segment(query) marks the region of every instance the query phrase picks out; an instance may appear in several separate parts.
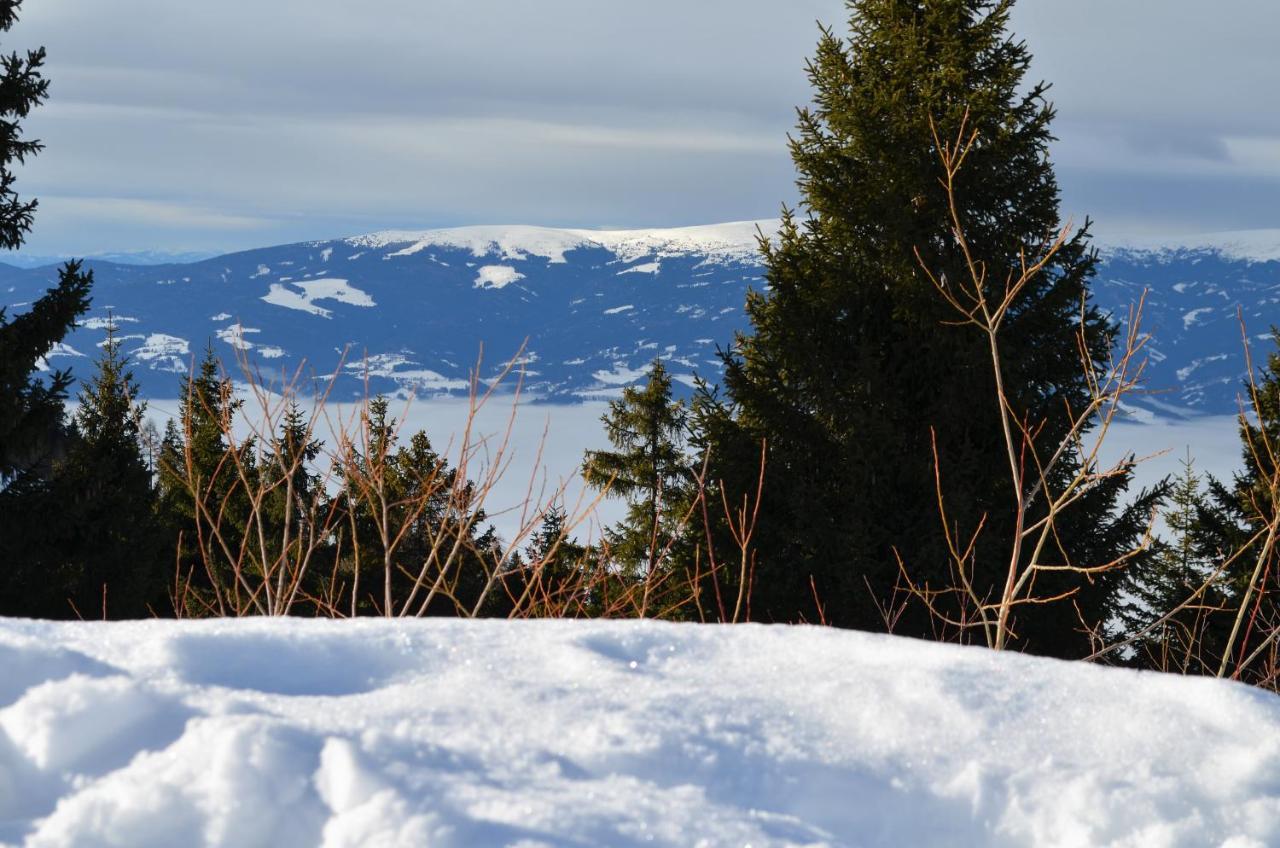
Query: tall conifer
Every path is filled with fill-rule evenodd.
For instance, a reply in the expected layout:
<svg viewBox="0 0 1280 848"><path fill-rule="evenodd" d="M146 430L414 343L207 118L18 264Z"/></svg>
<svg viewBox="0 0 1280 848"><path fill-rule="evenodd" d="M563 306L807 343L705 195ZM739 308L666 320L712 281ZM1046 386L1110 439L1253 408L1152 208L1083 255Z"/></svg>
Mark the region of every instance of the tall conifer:
<svg viewBox="0 0 1280 848"><path fill-rule="evenodd" d="M72 378L67 371L53 371L48 383L33 376L47 354L88 307L92 276L75 261L60 269L58 283L20 316L10 318L0 307L0 487L7 488L27 474L47 474L52 460L66 447L66 433L62 405ZM14 187L17 178L12 168L43 150L41 142L24 138L21 123L47 97L49 82L43 75L45 48L37 48L22 56L16 53L0 56L0 248L13 251L22 245L32 225L38 201L20 199ZM0 0L0 31L7 32L17 20L22 0ZM7 510L20 508L19 504L0 504L0 535L4 535Z"/></svg>
<svg viewBox="0 0 1280 848"><path fill-rule="evenodd" d="M987 266L992 287L1002 284L1024 250L1034 255L1059 229L1058 188L1048 156L1053 114L1045 84L1026 85L1029 49L1006 32L1012 0L851 0L849 37L824 29L808 69L814 102L798 112L798 127L790 145L802 198L800 211L786 210L776 244L763 243L768 289L747 296L751 329L725 354L725 398L702 393L699 418L718 475L733 490L749 491L757 472L761 438L768 441L768 479L758 539L760 565L753 597L755 618L816 620L819 601L833 623L866 628L883 628L882 612L894 604L899 555L916 582L936 587L953 582L937 507L930 433L936 434L948 516L965 533L987 518L976 566L985 592L1003 576L1014 505L986 339L946 323L955 317L919 267L921 259L940 279L960 280L966 271L952 229L933 130L952 139L963 123L979 136L959 176L957 196L968 243ZM1089 395L1076 338L1083 328L1089 357L1100 366L1114 337L1114 327L1088 300L1096 260L1088 245L1087 221L1027 289L1002 330L1005 380L1016 415L1040 424L1040 443L1052 445L1066 433L1064 407L1080 408ZM1061 538L1073 560L1103 561L1133 540L1141 524L1134 513L1115 518L1110 511L1126 481L1118 479L1092 489ZM1069 656L1085 648L1075 613L1035 609L1015 623L1022 647ZM1079 598L1092 626L1105 616L1111 580L1099 578ZM935 621L909 614L899 620L899 632L933 635Z"/></svg>
<svg viewBox="0 0 1280 848"><path fill-rule="evenodd" d="M153 477L143 453L141 427L145 404L138 400L138 388L116 335L114 325L110 325L93 373L81 388L75 422L78 436L64 461L56 467L55 482L64 517L76 530L68 536L62 579L68 598L84 616L141 617L163 610L171 552L155 515Z"/></svg>

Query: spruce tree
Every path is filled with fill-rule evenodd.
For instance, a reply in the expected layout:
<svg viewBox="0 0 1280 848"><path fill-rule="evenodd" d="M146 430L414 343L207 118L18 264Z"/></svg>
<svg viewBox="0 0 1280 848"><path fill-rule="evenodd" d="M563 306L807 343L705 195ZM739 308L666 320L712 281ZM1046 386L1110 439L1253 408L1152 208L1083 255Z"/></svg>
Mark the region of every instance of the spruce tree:
<svg viewBox="0 0 1280 848"><path fill-rule="evenodd" d="M290 547L295 549L319 529L311 526L312 517L324 514L323 482L312 466L320 454L323 443L313 437L304 414L296 401L291 401L262 461L261 477L263 485L269 488L270 493L265 504L267 524L270 528L268 536L282 544L288 539ZM291 555L284 550L278 554L288 559Z"/></svg>
<svg viewBox="0 0 1280 848"><path fill-rule="evenodd" d="M1231 606L1230 589L1225 579L1212 579L1216 565L1207 552L1206 516L1212 508L1189 451L1182 463L1182 472L1173 480L1163 518L1169 534L1155 545L1151 564L1128 575L1118 614L1123 633L1149 632L1139 641L1133 662L1141 667L1191 674L1214 673L1225 639L1226 616Z"/></svg>
<svg viewBox="0 0 1280 848"><path fill-rule="evenodd" d="M114 325L110 325L93 373L82 385L75 420L77 435L65 460L56 465L54 480L64 518L77 529L69 536L63 573L57 576L73 606L86 616L142 617L164 611L171 552L155 514L155 487L141 444L141 424L146 405L138 400L138 388L116 335Z"/></svg>
<svg viewBox="0 0 1280 848"><path fill-rule="evenodd" d="M57 283L21 314L12 317L0 306L0 613L26 615L66 613L65 599L57 598L57 582L49 575L63 560L68 542L80 531L68 522L53 519L60 510L50 482L55 462L64 456L73 437L62 406L72 379L69 370L53 370L47 382L35 374L45 366L44 359L88 307L92 274L73 261L60 269ZM21 247L32 225L38 202L20 198L16 191L14 167L43 149L39 141L24 138L21 122L47 97L49 81L43 76L44 48L37 48L20 57L16 52L0 56L0 249L13 250ZM22 0L0 0L0 31L7 33L16 21Z"/></svg>
<svg viewBox="0 0 1280 848"><path fill-rule="evenodd" d="M607 491L607 496L625 499L628 505L625 519L607 533L606 538L613 558L638 578L652 574L664 556L680 555L680 548L668 549L669 543L685 536L680 526L687 514L692 493L690 465L684 451L688 413L682 401L673 399L671 378L660 360L653 361L644 387L626 387L621 398L610 402L608 412L601 418L614 451L586 451L583 476L590 485Z"/></svg>
<svg viewBox="0 0 1280 848"><path fill-rule="evenodd" d="M353 458L357 467L347 470L348 483L342 497L354 525L355 545L348 544L348 550L360 549L359 573L351 553L346 560L346 572L359 588L354 608L357 614L387 614L388 600L393 614L399 614L412 594L414 601L408 613L446 616L475 611L490 574L501 558L500 542L482 507L475 502L478 495L474 482L459 479L459 471L434 450L427 434L419 430L406 444L396 445L396 421L388 415L388 400L379 396L369 402L366 425L369 431L367 454ZM489 595L480 615L502 612L502 589ZM450 563L434 597L428 605L427 596L445 561ZM430 563L426 573L427 585L414 588L425 563ZM374 486L380 490L380 496L371 495Z"/></svg>
<svg viewBox="0 0 1280 848"><path fill-rule="evenodd" d="M21 315L10 318L0 307L0 488L9 488L25 475L48 474L52 459L65 449L67 435L62 406L72 379L68 371L53 371L48 383L33 376L50 350L74 325L74 320L86 310L93 276L74 261L60 269L58 283ZM13 251L21 246L32 225L38 201L20 199L15 189L14 164L21 164L44 148L40 142L24 138L21 121L47 97L49 82L43 75L45 49L37 48L20 57L16 52L0 57L0 248ZM0 31L7 32L17 20L22 0L0 0ZM8 525L7 511L18 504L0 505L0 524ZM0 525L0 536L11 528Z"/></svg>
<svg viewBox="0 0 1280 848"><path fill-rule="evenodd" d="M195 373L182 379L178 422L168 422L159 457L159 489L158 512L177 548L177 565L183 582L191 588L183 614L227 613L226 609L217 606L218 591L225 589L235 594L242 588L231 578L234 562L240 556L250 505L225 433L243 403L235 397L231 380L221 373L219 361L210 343ZM251 479L257 472L252 439L238 445L239 457Z"/></svg>
<svg viewBox="0 0 1280 848"><path fill-rule="evenodd" d="M599 598L590 596L584 571L594 565L594 552L570 535L567 529L568 515L562 504L557 503L550 506L529 539L520 558L504 577L504 592L513 601L524 600L525 608L535 614L554 614L568 617L595 616L599 611Z"/></svg>
<svg viewBox="0 0 1280 848"><path fill-rule="evenodd" d="M1229 597L1226 613L1218 617L1217 633L1209 649L1216 649L1212 673L1216 673L1238 617L1242 625L1225 668L1233 674L1261 642L1280 627L1280 538L1267 545L1268 531L1278 519L1280 484L1276 460L1280 452L1280 329L1272 327L1273 347L1252 381L1244 385L1246 403L1256 414L1256 420L1242 413L1238 422L1244 468L1228 483L1209 477L1206 503L1199 516L1201 554L1215 567L1225 566L1224 580ZM1241 671L1241 677L1252 682L1265 682L1269 673L1268 664L1278 658L1274 647ZM1240 606L1245 605L1244 617L1240 617Z"/></svg>
<svg viewBox="0 0 1280 848"><path fill-rule="evenodd" d="M725 354L724 398L705 390L697 401L702 438L711 446L715 474L733 491L753 490L761 441L768 440L768 482L761 514L752 615L771 621L817 620L819 602L832 624L883 629L882 612L898 602L899 556L917 585L955 585L937 508L932 441L935 435L948 517L957 531L968 533L986 519L975 562L982 595L996 594L1005 570L1014 501L986 339L971 329L948 326L956 317L920 269L921 261L940 279L962 280L966 271L953 231L934 132L949 140L964 126L979 133L955 187L966 237L993 287L1003 284L1024 251L1033 255L1059 230L1059 193L1048 154L1054 110L1046 98L1047 84L1025 84L1031 53L1006 31L1012 0L851 0L848 39L824 29L808 70L814 102L799 110L797 131L790 145L802 198L800 211L785 209L776 244L762 242L768 288L748 295L749 330ZM1092 363L1102 365L1116 329L1087 299L1095 264L1085 223L1025 290L1002 330L1004 377L1012 409L1039 427L1039 444L1055 445L1067 432L1063 408L1081 408L1089 395L1076 344L1082 328ZM1127 480L1118 478L1094 487L1068 522L1077 532L1059 534L1067 557L1080 564L1104 562L1135 539L1141 522L1135 514L1111 514ZM1071 606L1056 610L1034 607L1014 624L1020 647L1065 656L1088 649ZM1091 626L1104 619L1114 580L1096 579L1082 605ZM936 623L914 608L898 621L898 632L934 636ZM1037 594L1053 594L1066 580L1037 580Z"/></svg>

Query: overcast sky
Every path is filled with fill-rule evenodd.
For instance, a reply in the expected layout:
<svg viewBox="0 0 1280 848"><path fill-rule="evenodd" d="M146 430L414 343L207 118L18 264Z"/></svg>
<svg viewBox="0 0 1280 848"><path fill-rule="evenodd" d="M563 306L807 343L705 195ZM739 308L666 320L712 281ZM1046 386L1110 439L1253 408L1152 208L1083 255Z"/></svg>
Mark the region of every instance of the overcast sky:
<svg viewBox="0 0 1280 848"><path fill-rule="evenodd" d="M20 172L19 190L41 198L30 253L234 249L377 230L482 223L647 227L772 217L796 196L784 139L808 90L802 67L816 40L816 20L846 28L841 0L330 0L110 0L26 0L23 20L0 44L6 50L46 45L52 98L27 123L49 148ZM1059 115L1054 155L1069 215L1094 217L1103 236L1280 227L1279 3L1274 0L1068 0L1021 0L1014 23L1037 57L1032 74L1051 81Z"/></svg>

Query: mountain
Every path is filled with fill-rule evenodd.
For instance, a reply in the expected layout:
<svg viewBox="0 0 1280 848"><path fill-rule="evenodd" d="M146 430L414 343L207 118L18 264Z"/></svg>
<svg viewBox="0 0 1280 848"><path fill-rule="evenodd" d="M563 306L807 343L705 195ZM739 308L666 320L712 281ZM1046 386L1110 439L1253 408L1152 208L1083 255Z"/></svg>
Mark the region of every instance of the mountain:
<svg viewBox="0 0 1280 848"><path fill-rule="evenodd" d="M1097 302L1120 316L1146 291L1142 328L1152 335L1146 379L1149 394L1142 403L1158 410L1179 413L1237 413L1247 372L1242 344L1247 336L1255 366L1273 349L1271 327L1280 324L1280 229L1100 245L1103 260L1094 290Z"/></svg>
<svg viewBox="0 0 1280 848"><path fill-rule="evenodd" d="M342 399L370 391L419 394L462 393L482 351L481 377L490 378L519 353L527 393L557 402L612 396L642 376L649 361L660 355L686 387L699 375L714 381L720 373L715 351L746 325L742 302L748 287L764 288L756 236L775 232L776 220L663 230L607 231L510 226L383 232L345 239L268 247L191 262L144 265L90 259L96 280L91 313L49 357L49 365L84 370L112 315L135 362L144 391L151 397L173 397L193 358L209 344L230 364L238 354L270 380L301 369L304 375L341 372L335 394ZM1095 298L1120 318L1144 289L1148 289L1144 327L1154 335L1146 380L1153 393L1139 401L1151 409L1181 412L1234 412L1244 370L1236 312L1239 304L1256 341L1280 315L1280 231L1188 240L1103 246ZM56 267L22 268L0 265L0 302L16 313L56 280Z"/></svg>
<svg viewBox="0 0 1280 848"><path fill-rule="evenodd" d="M21 251L0 254L3 258L3 263L22 268L34 268L63 263L71 259L89 259L120 264L150 266L154 265L190 263L218 256L218 252L198 251L132 251L95 254L88 257L78 257L64 254L60 255L48 255L32 254Z"/></svg>

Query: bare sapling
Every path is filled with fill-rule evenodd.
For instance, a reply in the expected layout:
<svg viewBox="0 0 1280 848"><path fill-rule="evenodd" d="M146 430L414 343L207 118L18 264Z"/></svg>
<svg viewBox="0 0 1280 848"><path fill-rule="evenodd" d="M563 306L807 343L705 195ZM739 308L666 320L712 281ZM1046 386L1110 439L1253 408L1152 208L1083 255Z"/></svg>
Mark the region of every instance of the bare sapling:
<svg viewBox="0 0 1280 848"><path fill-rule="evenodd" d="M201 580L179 563L172 594L178 614L227 616L309 614L347 617L367 612L400 617L442 613L470 617L482 614L521 545L554 502L562 500L566 483L535 491L536 471L531 474L524 502L516 506L520 523L507 542L478 526L490 517L484 507L513 461L512 433L521 393L517 384L505 428L496 438L479 432L477 417L517 366L518 356L482 385L479 361L470 381L466 419L456 440L431 461L412 466L396 451L412 395L398 421L374 421L385 402L366 394L349 414L330 401L341 365L316 393L304 392L301 367L272 387L241 357L242 399L232 400L233 384L223 376L215 399L193 390L186 399L214 421L222 450L212 474L197 461L192 409L186 411L183 455L174 476L182 481L194 513L196 558L203 573ZM569 533L588 518L595 502L581 501L565 525ZM382 577L373 593L359 581L376 556ZM239 410L240 400L249 402L252 411Z"/></svg>
<svg viewBox="0 0 1280 848"><path fill-rule="evenodd" d="M1277 643L1280 638L1280 621L1268 620L1260 615L1276 567L1277 537L1280 532L1280 463L1276 444L1268 428L1242 313L1238 312L1249 384L1249 408L1260 425L1255 428L1247 427L1247 415L1242 403L1239 418L1253 466L1260 471L1259 484L1248 493L1250 513L1261 519L1253 540L1236 554L1249 550L1257 543L1254 566L1241 597L1240 605L1218 667L1217 676L1224 677L1232 668L1231 678L1237 678L1261 659L1267 659L1270 671L1265 677L1265 683L1276 684ZM1243 653L1253 632L1260 624L1263 630L1262 637L1250 653Z"/></svg>
<svg viewBox="0 0 1280 848"><path fill-rule="evenodd" d="M1014 615L1021 608L1068 601L1080 587L1045 595L1035 590L1037 576L1051 572L1075 574L1083 581L1124 566L1149 546L1154 513L1140 544L1108 562L1072 563L1058 535L1061 516L1103 480L1128 474L1136 461L1132 456L1104 465L1101 452L1109 429L1122 411L1122 401L1137 389L1146 363L1143 351L1149 338L1140 331L1144 297L1131 307L1124 332L1103 366L1095 362L1090 350L1083 301L1076 339L1080 364L1088 389L1088 399L1080 409L1064 403L1065 435L1054 443L1043 443L1043 421L1033 420L1014 406L1007 391L1001 345L1001 330L1031 283L1064 247L1072 228L1071 222L1039 244L1020 252L1016 266L1001 280L990 280L987 262L973 254L966 236L955 183L967 156L978 140L978 132L968 129L967 112L953 141L942 142L934 126L934 139L944 175L939 179L948 197L951 237L963 260L962 278L951 280L930 268L918 249L914 252L922 271L957 316L949 325L975 328L985 337L1011 491L1014 522L1002 577L994 581L978 581L977 541L984 530L986 515L965 539L948 519L935 434L934 459L937 506L950 556L953 584L939 589L917 585L900 559L900 571L912 595L923 601L932 616L953 637L962 638L976 629L991 649L1003 650L1015 636ZM1068 459L1074 460L1072 472L1063 475ZM994 585L994 590L980 591L981 585ZM945 607L939 602L945 596L951 603Z"/></svg>
<svg viewBox="0 0 1280 848"><path fill-rule="evenodd" d="M1163 654L1153 659L1157 669L1185 673L1193 667L1215 672L1216 676L1241 679L1248 673L1251 683L1274 689L1280 677L1280 621L1263 612L1278 563L1277 538L1280 534L1280 468L1276 443L1265 424L1264 405L1253 364L1248 336L1242 313L1237 310L1247 371L1248 395L1241 402L1238 418L1248 454L1259 473L1258 485L1248 492L1249 515L1255 519L1249 535L1232 550L1220 552L1215 567L1189 588L1185 598L1141 628L1101 646L1086 659L1097 660L1135 647L1156 633L1164 637L1155 640ZM1252 567L1233 611L1226 601L1211 601L1210 590L1222 586L1232 572L1251 563ZM1212 618L1226 613L1231 615L1231 629L1220 654L1209 655L1206 640ZM1263 425L1255 428L1244 426L1251 418ZM1193 616L1189 622L1180 620L1187 612ZM1261 638L1249 648L1255 635Z"/></svg>

